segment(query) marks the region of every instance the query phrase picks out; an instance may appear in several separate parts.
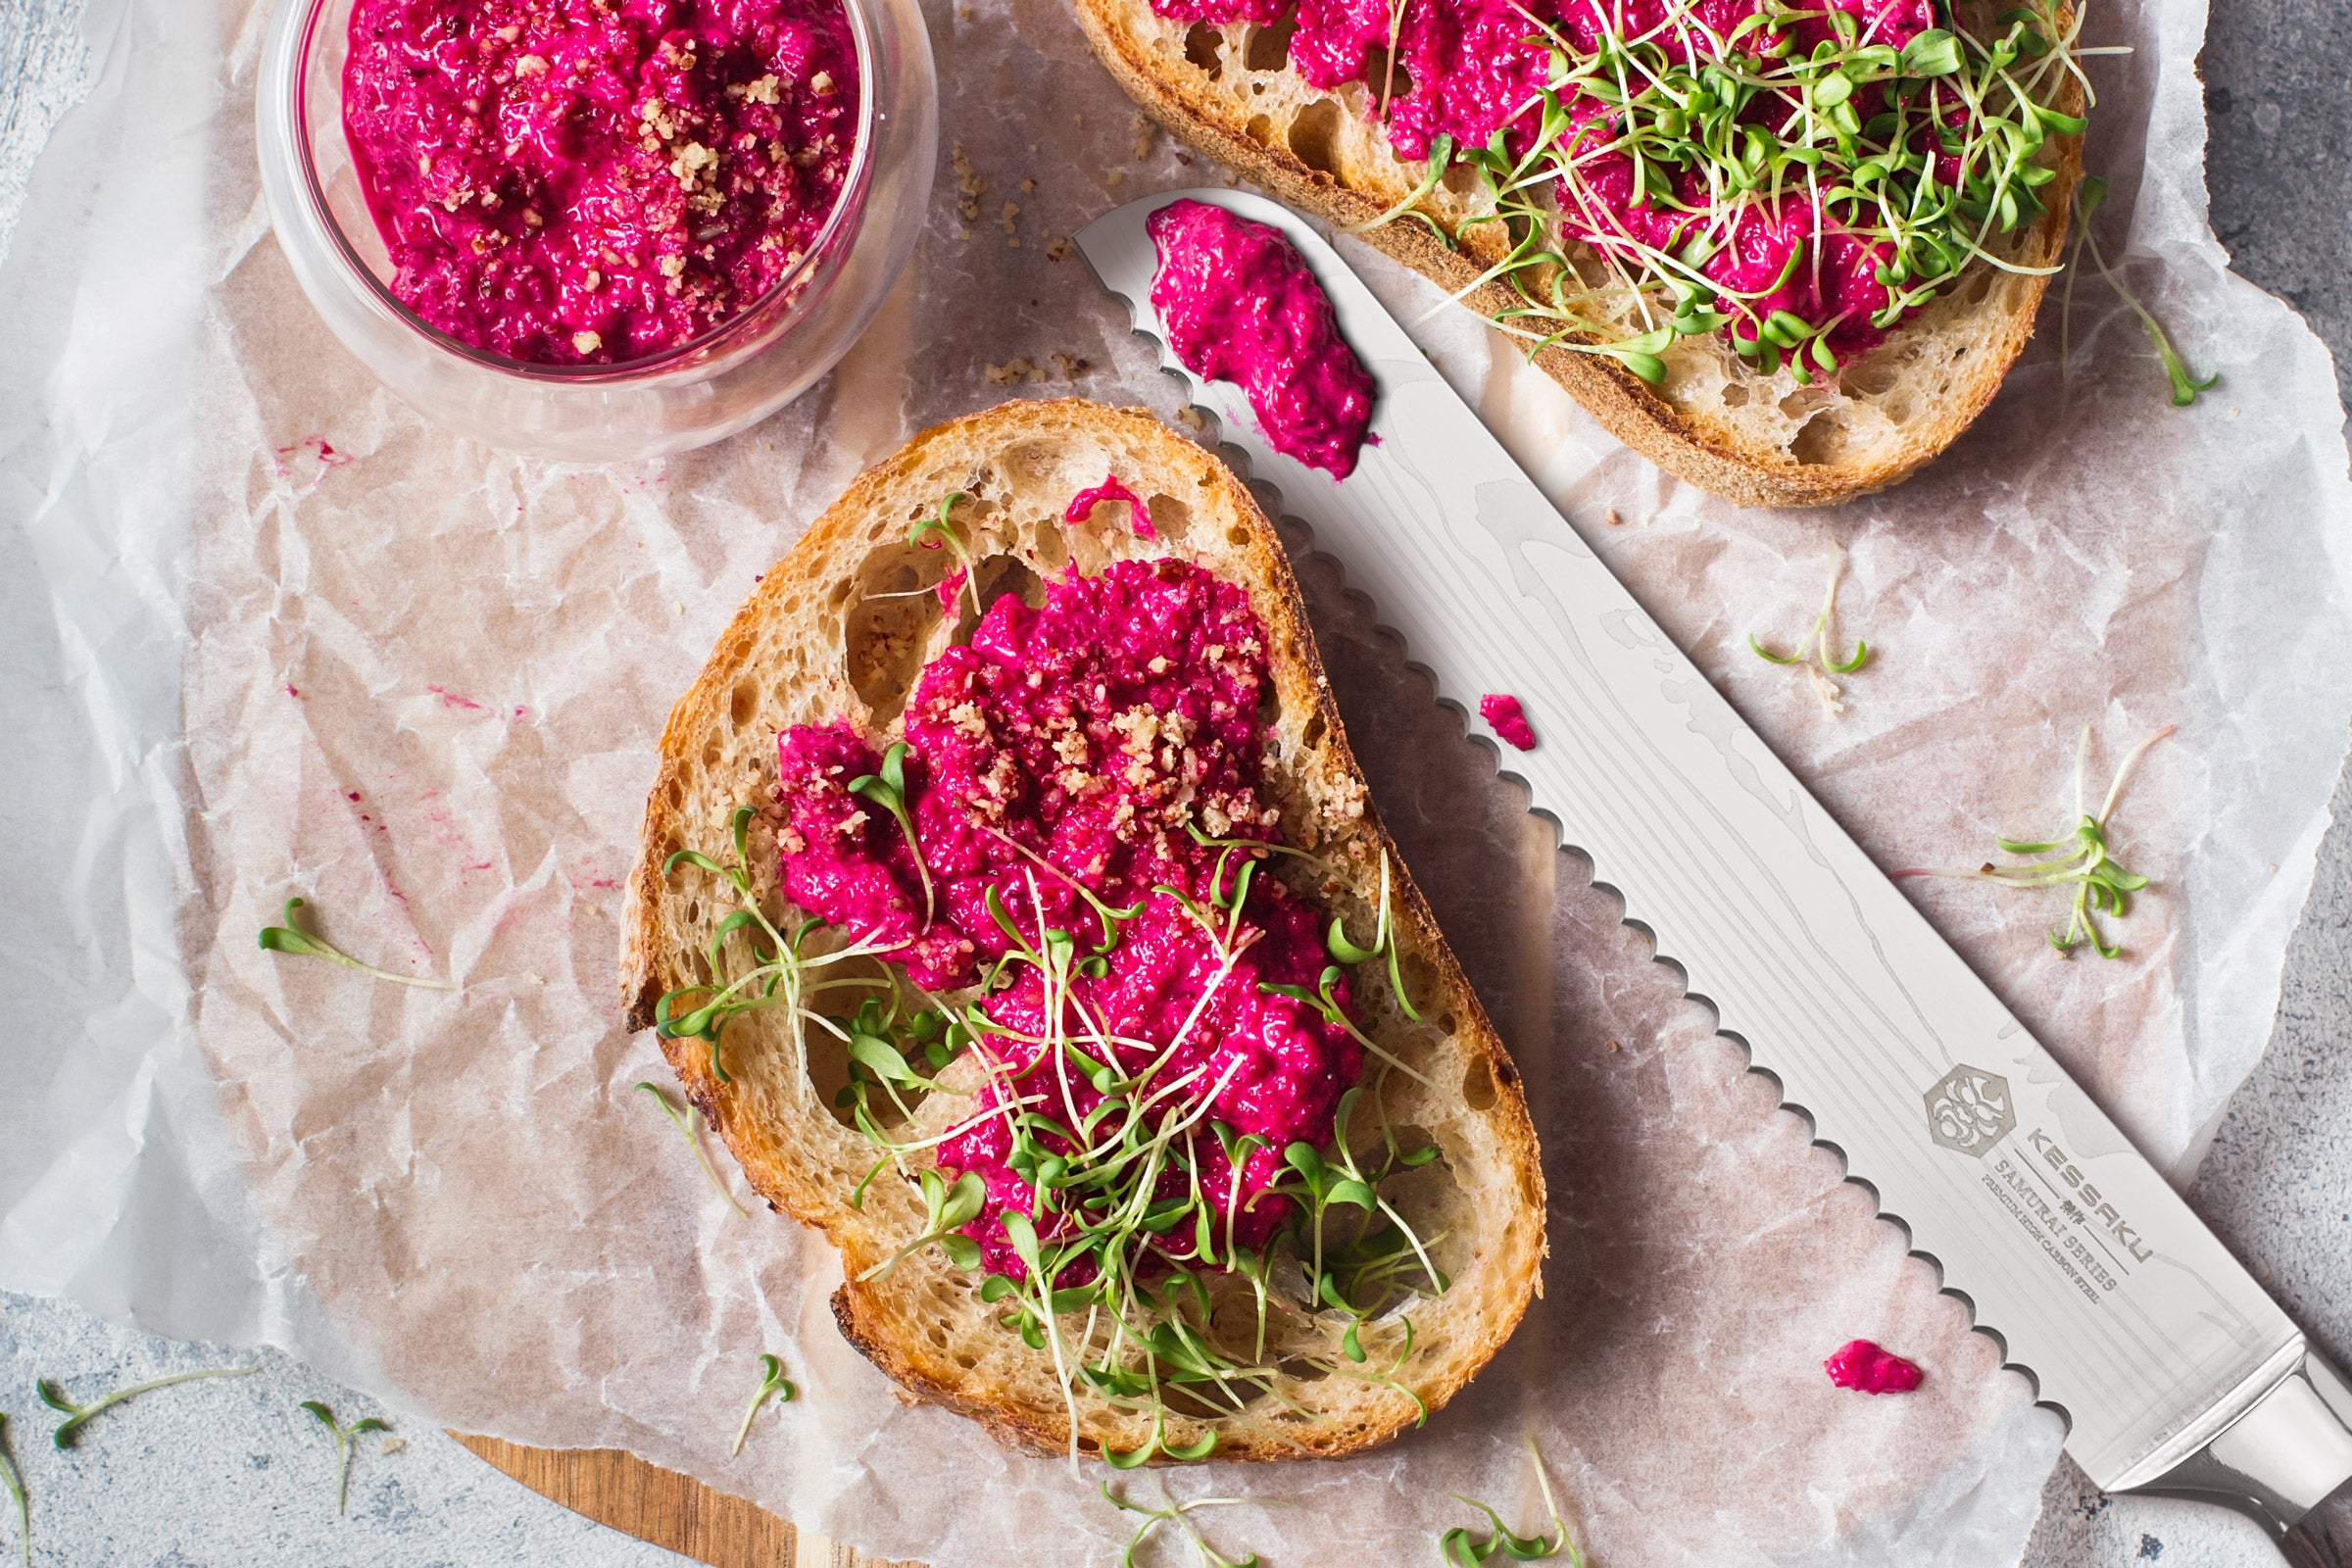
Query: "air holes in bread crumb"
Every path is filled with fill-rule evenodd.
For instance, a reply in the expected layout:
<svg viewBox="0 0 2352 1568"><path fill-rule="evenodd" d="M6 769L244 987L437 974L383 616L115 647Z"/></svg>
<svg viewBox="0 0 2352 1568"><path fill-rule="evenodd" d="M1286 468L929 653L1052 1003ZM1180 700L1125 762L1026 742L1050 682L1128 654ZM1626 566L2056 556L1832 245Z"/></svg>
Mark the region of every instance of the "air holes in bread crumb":
<svg viewBox="0 0 2352 1568"><path fill-rule="evenodd" d="M757 681L747 677L737 683L731 695L730 717L732 723L739 732L747 726L758 703L760 693Z"/></svg>
<svg viewBox="0 0 2352 1568"><path fill-rule="evenodd" d="M1245 52L1246 69L1257 72L1276 72L1287 67L1289 45L1296 26L1295 17L1288 17L1273 25L1251 27L1248 37Z"/></svg>
<svg viewBox="0 0 2352 1568"><path fill-rule="evenodd" d="M1251 116L1245 125L1245 133L1249 138L1262 147L1270 145L1272 133L1272 122L1267 115L1259 114Z"/></svg>
<svg viewBox="0 0 2352 1568"><path fill-rule="evenodd" d="M1192 511L1186 503L1164 494L1152 494L1147 501L1146 508L1152 529L1165 540L1183 540L1191 522Z"/></svg>
<svg viewBox="0 0 2352 1568"><path fill-rule="evenodd" d="M1222 73L1222 38L1218 31L1205 24L1195 23L1188 30L1185 40L1185 54L1188 62L1206 73L1210 79L1216 80Z"/></svg>
<svg viewBox="0 0 2352 1568"><path fill-rule="evenodd" d="M1815 415L1799 429L1789 445L1790 454L1800 463L1811 465L1831 465L1837 463L1844 453L1847 442L1847 432L1842 419L1834 412L1826 411Z"/></svg>
<svg viewBox="0 0 2352 1568"><path fill-rule="evenodd" d="M1839 387L1849 394L1870 397L1880 396L1893 388L1901 377L1901 368L1892 355L1877 355L1844 369L1839 378Z"/></svg>
<svg viewBox="0 0 2352 1568"><path fill-rule="evenodd" d="M1246 548L1250 542L1250 535L1247 529L1238 526L1228 530L1226 537L1228 544L1237 548Z"/></svg>
<svg viewBox="0 0 2352 1568"><path fill-rule="evenodd" d="M1377 109L1382 91L1386 89L1392 104L1410 95L1412 88L1412 78L1402 62L1396 62L1392 68L1387 50L1382 45L1372 45L1366 52L1362 79L1367 85L1373 106ZM1473 169L1469 188L1475 190L1478 186ZM1458 167L1468 170L1471 166L1463 165Z"/></svg>
<svg viewBox="0 0 2352 1568"><path fill-rule="evenodd" d="M1313 1363L1302 1360L1287 1360L1278 1364L1277 1369L1283 1375L1298 1383L1310 1384L1322 1381L1330 1375L1326 1369Z"/></svg>
<svg viewBox="0 0 2352 1568"><path fill-rule="evenodd" d="M1441 1014L1437 1020L1437 1025L1441 1032L1449 1037L1459 1033L1458 1019L1449 1011Z"/></svg>
<svg viewBox="0 0 2352 1568"><path fill-rule="evenodd" d="M1724 385L1720 394L1723 405L1728 408L1742 408L1749 402L1749 393L1745 385L1736 380L1728 380Z"/></svg>
<svg viewBox="0 0 2352 1568"><path fill-rule="evenodd" d="M1338 144L1342 119L1342 105L1333 98L1319 98L1303 107L1293 120L1287 138L1292 151L1307 168L1335 179L1340 173Z"/></svg>
<svg viewBox="0 0 2352 1568"><path fill-rule="evenodd" d="M1042 608L1045 600L1044 584L1038 574L1019 559L1008 556L991 556L980 560L977 568L978 595L983 612L1001 598L1010 594L1032 609ZM956 640L966 640L971 629L970 624L960 624ZM963 613L966 622L970 621L969 601L967 597Z"/></svg>
<svg viewBox="0 0 2352 1568"><path fill-rule="evenodd" d="M1320 712L1310 716L1302 732L1301 743L1304 749L1311 751L1320 745L1326 733L1326 727Z"/></svg>
<svg viewBox="0 0 2352 1568"><path fill-rule="evenodd" d="M919 590L925 578L919 567L936 564L930 559L917 560L917 550L899 543L873 552L855 578L864 595L897 594L903 597L861 597L848 609L845 618L845 671L858 695L873 710L876 726L887 725L900 711L921 667L926 647L943 612L935 594Z"/></svg>
<svg viewBox="0 0 2352 1568"><path fill-rule="evenodd" d="M1472 1062L1464 1076L1462 1089L1463 1101L1471 1110L1482 1112L1493 1107L1496 1102L1497 1092L1490 1065L1482 1055Z"/></svg>
<svg viewBox="0 0 2352 1568"><path fill-rule="evenodd" d="M1067 546L1057 518L1039 522L1035 529L1032 559L1048 571L1057 571L1067 563Z"/></svg>

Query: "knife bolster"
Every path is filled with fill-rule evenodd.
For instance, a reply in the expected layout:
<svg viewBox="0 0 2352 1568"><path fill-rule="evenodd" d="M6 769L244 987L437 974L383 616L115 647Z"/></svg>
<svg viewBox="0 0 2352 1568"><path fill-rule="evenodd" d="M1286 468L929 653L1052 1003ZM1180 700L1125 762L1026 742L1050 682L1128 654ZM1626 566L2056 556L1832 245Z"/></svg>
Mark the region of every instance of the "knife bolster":
<svg viewBox="0 0 2352 1568"><path fill-rule="evenodd" d="M2125 1489L2133 1492L2185 1496L2225 1504L2259 1519L2280 1538L2317 1509L2331 1513L2352 1512L2352 1498L2334 1495L2352 1483L2352 1384L2317 1352L2309 1349L2240 1416L2190 1456L2152 1481ZM2324 1556L2309 1559L2321 1564L2352 1563L2352 1558Z"/></svg>

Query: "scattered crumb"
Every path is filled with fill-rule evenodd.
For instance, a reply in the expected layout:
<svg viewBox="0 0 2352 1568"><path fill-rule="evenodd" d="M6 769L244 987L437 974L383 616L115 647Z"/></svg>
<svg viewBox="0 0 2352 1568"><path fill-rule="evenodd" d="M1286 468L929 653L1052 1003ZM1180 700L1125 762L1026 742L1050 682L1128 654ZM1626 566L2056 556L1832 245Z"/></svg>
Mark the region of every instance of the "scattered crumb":
<svg viewBox="0 0 2352 1568"><path fill-rule="evenodd" d="M1058 236L1050 241L1046 249L1047 258L1054 263L1066 260L1073 249L1072 242L1065 236Z"/></svg>
<svg viewBox="0 0 2352 1568"><path fill-rule="evenodd" d="M1000 365L991 363L984 366L984 376L991 385L1014 385L1024 382L1043 383L1047 374L1026 357L1017 357Z"/></svg>
<svg viewBox="0 0 2352 1568"><path fill-rule="evenodd" d="M1109 190L1116 191L1125 181L1125 170L1118 168L1113 168L1106 172L1104 183Z"/></svg>
<svg viewBox="0 0 2352 1568"><path fill-rule="evenodd" d="M1019 183L1018 187L1022 193L1033 195L1037 189L1037 180L1033 177L1025 177Z"/></svg>
<svg viewBox="0 0 2352 1568"><path fill-rule="evenodd" d="M408 1446L407 1439L396 1435L385 1437L378 1449L379 1454L391 1454L405 1450Z"/></svg>
<svg viewBox="0 0 2352 1568"><path fill-rule="evenodd" d="M1147 161L1152 153L1157 128L1148 116L1139 111L1133 117L1134 149L1133 156L1137 162Z"/></svg>
<svg viewBox="0 0 2352 1568"><path fill-rule="evenodd" d="M1088 361L1055 351L1047 356L1056 377L1066 381L1075 381L1090 370L1091 367Z"/></svg>
<svg viewBox="0 0 2352 1568"><path fill-rule="evenodd" d="M1615 1040L1610 1040L1606 1042L1606 1050L1612 1054L1620 1052L1621 1048L1619 1042Z"/></svg>
<svg viewBox="0 0 2352 1568"><path fill-rule="evenodd" d="M1192 407L1188 405L1179 408L1176 415L1179 420L1196 432L1204 432L1205 424L1200 415Z"/></svg>
<svg viewBox="0 0 2352 1568"><path fill-rule="evenodd" d="M957 178L959 197L958 212L966 223L976 222L979 218L978 197L986 191L986 182L977 172L964 148L958 143L952 148L952 167Z"/></svg>
<svg viewBox="0 0 2352 1568"><path fill-rule="evenodd" d="M1608 526L1614 527L1623 526L1623 518L1615 509L1609 509L1605 514L1605 521Z"/></svg>
<svg viewBox="0 0 2352 1568"><path fill-rule="evenodd" d="M573 334L572 342L576 352L582 355L592 354L601 347L601 334L594 330L581 330Z"/></svg>
<svg viewBox="0 0 2352 1568"><path fill-rule="evenodd" d="M1018 249L1020 244L1016 225L1022 209L1018 203L1008 200L1002 205L1001 222L1007 239L1008 248Z"/></svg>
<svg viewBox="0 0 2352 1568"><path fill-rule="evenodd" d="M686 606L681 602L673 602L673 614L683 616L686 612Z"/></svg>

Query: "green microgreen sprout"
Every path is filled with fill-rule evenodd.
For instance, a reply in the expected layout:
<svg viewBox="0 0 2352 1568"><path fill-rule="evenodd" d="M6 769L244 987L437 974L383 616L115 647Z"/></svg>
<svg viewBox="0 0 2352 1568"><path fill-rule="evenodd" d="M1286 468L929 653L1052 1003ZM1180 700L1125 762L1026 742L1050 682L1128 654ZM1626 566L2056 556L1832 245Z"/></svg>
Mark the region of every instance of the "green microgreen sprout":
<svg viewBox="0 0 2352 1568"><path fill-rule="evenodd" d="M72 1447L82 1427L100 1412L144 1394L187 1382L251 1375L262 1370L259 1366L198 1369L149 1380L115 1391L86 1405L77 1405L66 1396L57 1381L39 1379L35 1389L42 1402L69 1417L53 1433L54 1446L61 1449Z"/></svg>
<svg viewBox="0 0 2352 1568"><path fill-rule="evenodd" d="M978 1217L986 1199L985 1185L977 1172L963 1172L950 1187L936 1168L920 1172L919 1184L927 1208L924 1232L858 1276L860 1282L885 1277L905 1258L926 1246L936 1244L954 1266L965 1272L977 1268L983 1258L979 1244L960 1231Z"/></svg>
<svg viewBox="0 0 2352 1568"><path fill-rule="evenodd" d="M936 549L943 546L948 547L958 562L962 581L957 593L958 599L968 592L974 615L981 613L975 563L968 549L950 527L950 516L956 504L968 499L966 492L956 491L944 498L935 516L917 522L909 529L906 542L910 548Z"/></svg>
<svg viewBox="0 0 2352 1568"><path fill-rule="evenodd" d="M904 768L908 746L903 741L893 743L886 751L877 774L860 775L847 785L848 792L875 803L896 820L916 866L925 898L924 923L927 928L936 917L933 886L909 813Z"/></svg>
<svg viewBox="0 0 2352 1568"><path fill-rule="evenodd" d="M296 912L305 906L305 901L298 897L287 900L281 917L285 924L264 927L259 934L259 945L263 950L324 959L381 980L421 989L452 991L460 989L456 982L394 972L363 962L300 926Z"/></svg>
<svg viewBox="0 0 2352 1568"><path fill-rule="evenodd" d="M639 1081L634 1088L650 1094L692 1151L710 1186L741 1217L750 1218L750 1213L736 1199L715 1168L697 1131L702 1124L700 1108L691 1107L683 1114L662 1090L651 1082Z"/></svg>
<svg viewBox="0 0 2352 1568"><path fill-rule="evenodd" d="M788 939L767 917L756 894L749 861L749 831L758 809L743 805L732 814L733 860L725 865L696 850L679 850L664 860L662 873L666 878L684 863L719 877L734 889L741 906L718 922L705 949L713 983L683 986L659 998L654 1012L658 1039L695 1038L707 1042L711 1075L722 1083L731 1081L721 1054L724 1025L743 1013L781 1007L792 1021L828 1031L847 1044L850 1032L840 1022L809 1006L810 1001L836 991L892 988L892 982L855 974L827 975L840 964L877 955L887 946L869 935L828 952L811 952L808 945L824 924L815 918L802 922ZM727 979L729 937L747 932L753 966ZM691 1010L679 1012L684 998L703 998ZM798 1077L804 1094L814 1095L805 1072Z"/></svg>
<svg viewBox="0 0 2352 1568"><path fill-rule="evenodd" d="M17 1518L20 1551L23 1568L30 1568L29 1506L22 1476L9 1449L6 1431L8 1416L0 1411L0 1487L5 1489Z"/></svg>
<svg viewBox="0 0 2352 1568"><path fill-rule="evenodd" d="M1492 1531L1483 1542L1474 1535L1472 1527L1457 1527L1443 1533L1438 1542L1440 1561L1447 1568L1477 1568L1498 1553L1515 1561L1541 1560L1565 1552L1571 1568L1581 1568L1584 1561L1557 1508L1542 1459L1531 1435L1523 1441L1552 1525L1552 1535L1520 1536L1509 1529L1493 1506L1458 1494L1447 1494L1486 1516Z"/></svg>
<svg viewBox="0 0 2352 1568"><path fill-rule="evenodd" d="M1549 349L1605 357L1653 386L1667 379L1666 352L1682 338L1720 332L1754 373L1810 383L1843 368L1831 341L1852 312L1810 318L1773 304L1814 243L1793 248L1783 273L1762 289L1736 290L1706 272L1707 262L1786 209L1810 209L1812 232L1842 232L1880 249L1876 279L1888 296L1866 324L1886 331L1978 266L2028 275L2057 271L2016 259L2025 235L2047 212L2040 193L2060 176L2053 141L2082 133L2086 122L2055 106L2076 87L2090 101L2079 39L2083 7L2043 0L2009 8L1983 33L1952 17L1898 49L1877 42L1844 12L1827 12L1837 38L1798 52L1786 26L1801 8L1762 9L1722 32L1709 24L1700 0L1670 0L1646 29L1605 33L1590 47L1528 13L1529 42L1548 46L1549 74L1484 146L1432 141L1421 181L1396 216L1443 228L1425 206L1450 168L1468 171L1478 182L1449 242L1491 226L1502 255L1450 298L1456 304L1498 282L1514 295L1494 320L1534 357ZM1646 232L1627 223L1596 178L1630 162ZM1385 123L1393 106L1385 90L1373 118Z"/></svg>
<svg viewBox="0 0 2352 1568"><path fill-rule="evenodd" d="M1403 985L1400 968L1399 946L1394 939L1395 926L1390 860L1385 849L1382 855L1380 904L1374 945L1369 949L1358 949L1347 940L1343 918L1335 914L1328 933L1327 948L1335 958L1351 965L1365 963L1386 954L1392 991L1401 1011L1413 1022L1421 1022L1422 1018Z"/></svg>
<svg viewBox="0 0 2352 1568"><path fill-rule="evenodd" d="M1773 651L1751 634L1748 640L1752 651L1767 662L1786 666L1803 662L1818 694L1833 715L1843 714L1842 693L1833 676L1849 674L1862 668L1872 654L1867 642L1858 639L1853 654L1845 661L1835 660L1832 649L1832 625L1844 561L1843 549L1833 546L1831 564L1821 612L1803 639L1787 655ZM1819 663L1818 674L1812 664Z"/></svg>
<svg viewBox="0 0 2352 1568"><path fill-rule="evenodd" d="M1219 1554L1187 1516L1196 1509L1238 1504L1248 1499L1231 1497L1214 1497L1175 1501L1161 1486L1163 1505L1156 1509L1123 1498L1111 1491L1107 1479L1100 1485L1103 1498L1121 1511L1142 1515L1142 1522L1128 1541L1120 1558L1120 1568L1137 1568L1137 1555L1153 1531L1163 1523L1174 1522L1185 1532L1197 1552L1201 1568L1255 1568L1259 1560L1254 1553L1234 1561Z"/></svg>
<svg viewBox="0 0 2352 1568"><path fill-rule="evenodd" d="M2085 805L2084 778L2091 739L2091 728L2085 724L2079 744L2076 776L2076 826L2073 834L2041 843L1996 838L1998 849L2011 856L2032 858L2022 864L1996 865L1988 861L1975 869L1907 869L1894 873L1899 877L1931 876L1990 881L2007 887L2032 889L2071 885L2074 890L2067 926L2047 932L2051 946L2067 956L2085 941L2105 960L2120 956L2124 949L2107 941L2097 919L2102 914L2120 919L2129 912L2130 897L2148 886L2148 878L2130 872L2113 858L2107 839L2108 823L2131 772L2150 748L2176 730L2169 724L2151 734L2124 758L2095 815Z"/></svg>
<svg viewBox="0 0 2352 1568"><path fill-rule="evenodd" d="M2221 381L2218 371L2202 380L2195 379L2160 322L2108 265L2092 229L2092 220L2108 194L2108 182L2103 176L2087 175L2081 180L2075 195L2075 237L2067 284L2061 299L2061 364L2071 362L2071 310L2075 277L2079 275L2081 254L2086 244L2101 275L2135 316L2154 347L2171 384L2172 402L2175 407L2192 407L2200 393L2210 390Z"/></svg>
<svg viewBox="0 0 2352 1568"><path fill-rule="evenodd" d="M746 1409L730 1447L730 1458L739 1455L748 1438L757 1414L772 1396L779 1405L790 1401L797 1396L797 1389L783 1374L781 1360L773 1354L763 1353L759 1357L762 1373L761 1380Z"/></svg>
<svg viewBox="0 0 2352 1568"><path fill-rule="evenodd" d="M318 1400L305 1400L299 1406L316 1418L330 1435L337 1452L337 1515L342 1518L347 1512L348 1488L352 1461L357 1445L356 1440L362 1433L390 1431L388 1425L378 1418L367 1417L346 1426L339 1424L330 1407Z"/></svg>

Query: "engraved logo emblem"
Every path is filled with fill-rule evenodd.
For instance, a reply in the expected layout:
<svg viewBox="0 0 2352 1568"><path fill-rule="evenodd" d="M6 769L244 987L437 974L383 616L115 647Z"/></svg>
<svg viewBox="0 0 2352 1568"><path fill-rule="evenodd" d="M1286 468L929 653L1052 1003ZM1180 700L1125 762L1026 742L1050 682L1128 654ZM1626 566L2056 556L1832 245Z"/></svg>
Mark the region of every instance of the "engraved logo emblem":
<svg viewBox="0 0 2352 1568"><path fill-rule="evenodd" d="M1937 1145L1981 1159L2001 1139L2016 1129L2011 1095L2007 1081L1998 1075L1961 1063L1925 1093L1925 1102L1932 1136Z"/></svg>

